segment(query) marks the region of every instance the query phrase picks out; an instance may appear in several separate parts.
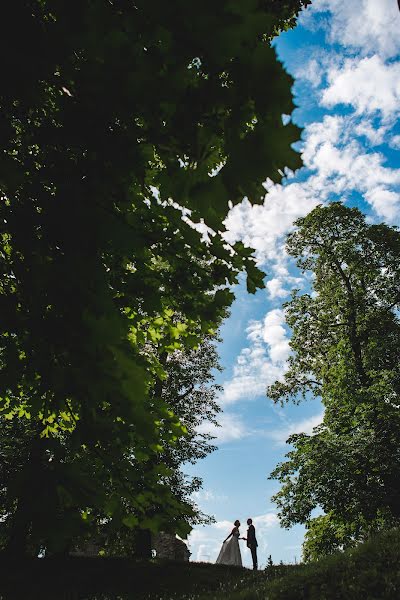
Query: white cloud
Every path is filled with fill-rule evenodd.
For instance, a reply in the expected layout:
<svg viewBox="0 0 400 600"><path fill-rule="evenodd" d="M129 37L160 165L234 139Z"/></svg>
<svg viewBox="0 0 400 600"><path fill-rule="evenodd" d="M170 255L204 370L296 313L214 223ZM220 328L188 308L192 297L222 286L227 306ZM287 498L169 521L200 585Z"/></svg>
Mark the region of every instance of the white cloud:
<svg viewBox="0 0 400 600"><path fill-rule="evenodd" d="M400 102L400 63L385 64L380 56L375 55L361 59L347 59L341 67L333 67L328 73L329 86L322 93L322 105L332 107L338 104L352 105L358 114L371 114L379 111L385 119L393 118L397 115ZM399 38L400 36L400 22L399 24Z"/></svg>
<svg viewBox="0 0 400 600"><path fill-rule="evenodd" d="M296 77L308 81L313 87L317 88L321 84L324 74L324 67L319 57L313 57L307 62L302 64L297 68L295 73Z"/></svg>
<svg viewBox="0 0 400 600"><path fill-rule="evenodd" d="M213 524L213 527L218 530L221 531L225 531L228 533L231 531L234 525L235 524L227 520L222 520L224 521L219 521Z"/></svg>
<svg viewBox="0 0 400 600"><path fill-rule="evenodd" d="M368 152L356 138L354 131L359 123L348 116L325 116L322 122L312 124L307 130L304 157L306 165L315 172L304 184L311 186L315 191L320 190L319 196L323 202L336 196L345 196L355 190L362 194L379 216L392 221L398 217L400 208L397 191L400 185L400 170L385 166L385 158L383 154L376 152Z"/></svg>
<svg viewBox="0 0 400 600"><path fill-rule="evenodd" d="M367 55L373 53L378 53L387 58L396 56L400 51L400 15L396 0L314 0L311 8L303 12L301 19L303 25L313 27L323 25L327 31L330 41L338 43L352 51L357 51L362 54ZM329 17L321 21L320 12L330 11Z"/></svg>
<svg viewBox="0 0 400 600"><path fill-rule="evenodd" d="M388 127L383 125L378 127L374 127L371 122L367 119L363 119L355 125L354 132L357 136L362 137L364 136L369 143L373 146L380 145L384 143L386 135L388 131Z"/></svg>
<svg viewBox="0 0 400 600"><path fill-rule="evenodd" d="M289 261L286 253L281 256L281 261L272 264L272 270L276 276L267 282L266 286L269 298L272 300L286 298L291 292L294 287L302 289L306 277L297 277L290 275L287 266Z"/></svg>
<svg viewBox="0 0 400 600"><path fill-rule="evenodd" d="M204 502L224 502L227 500L227 496L216 493L211 490L207 489L202 489L193 493L192 496L193 500L197 503Z"/></svg>
<svg viewBox="0 0 400 600"><path fill-rule="evenodd" d="M302 14L301 21L307 28L325 28L329 41L344 45L341 49L330 47L329 51L313 46L308 49L309 57L304 60L305 54L304 48L295 71L296 76L306 80L319 90L315 92L320 98L320 106L335 110L338 105L347 105L353 111L346 115L327 115L318 122L310 123L304 130L304 164L312 173L302 184L304 195L309 198L318 197L322 203L335 199L345 199L355 191L361 194L378 216L395 223L400 217L399 188L400 184L399 171L387 166L383 154L372 151L374 147L387 143L394 148L400 147L400 136L390 134L397 117L400 104L400 14L396 0L314 0L311 7Z"/></svg>
<svg viewBox="0 0 400 600"><path fill-rule="evenodd" d="M275 513L271 512L266 514L253 517L252 516L253 524L258 530L262 530L279 525L279 518Z"/></svg>
<svg viewBox="0 0 400 600"><path fill-rule="evenodd" d="M343 147L335 146L329 143L323 143L312 158L312 168L317 171L316 175L309 180L309 184L317 188L321 188L321 193L323 200L327 200L331 194L344 194L353 190L364 194L378 187L400 185L400 171L384 165L384 156L376 152L365 152L355 140Z"/></svg>
<svg viewBox="0 0 400 600"><path fill-rule="evenodd" d="M215 552L215 542L211 547L210 544L204 543L200 544L196 544L196 541L190 542L189 541L192 554L191 561L200 562L216 562L213 560L211 560L211 552L214 556ZM191 537L188 539L191 540Z"/></svg>
<svg viewBox="0 0 400 600"><path fill-rule="evenodd" d="M394 135L389 141L391 147L398 149L400 149L400 135Z"/></svg>
<svg viewBox="0 0 400 600"><path fill-rule="evenodd" d="M236 414L227 412L226 411L217 416L217 418L220 428L207 421L203 422L198 429L198 433L207 433L213 435L215 438L215 443L218 445L234 441L236 441L248 436L250 432L242 421L241 416Z"/></svg>
<svg viewBox="0 0 400 600"><path fill-rule="evenodd" d="M234 365L232 378L223 384L223 391L219 401L223 407L243 400L253 399L259 396L265 396L266 387L282 377L290 350L286 330L284 326L284 312L279 309L273 309L267 313L262 321L250 321L246 330L250 345L242 349Z"/></svg>
<svg viewBox="0 0 400 600"><path fill-rule="evenodd" d="M368 202L372 205L377 214L393 222L400 216L400 193L383 188L378 187L370 191L366 192L365 197Z"/></svg>
<svg viewBox="0 0 400 600"><path fill-rule="evenodd" d="M273 278L267 282L266 286L269 293L270 299L280 298L284 298L288 296L290 292L282 286L283 282L281 278Z"/></svg>
<svg viewBox="0 0 400 600"><path fill-rule="evenodd" d="M345 200L353 192L357 192L364 196L378 216L393 221L398 217L400 208L397 195L400 184L400 171L386 166L384 154L365 147L365 143L372 139L374 144L381 142L387 130L386 125L375 129L370 120L352 115L325 115L321 121L309 124L304 130L303 159L305 168L309 170L308 177L302 181L293 181L293 176L288 178L286 185L268 185L268 191L263 205L252 205L246 200L237 205L230 211L225 223L228 230L226 237L230 243L240 240L255 250L259 264L272 263L274 272L282 271L282 279L280 283L276 278L266 284L271 297L284 297L287 257L284 244L287 233L293 229L293 222L313 209L317 204L340 198ZM297 284L299 280L289 282ZM363 136L363 144L359 137ZM395 145L398 138L394 138Z"/></svg>
<svg viewBox="0 0 400 600"><path fill-rule="evenodd" d="M336 115L325 115L322 121L313 122L306 127L305 132L305 141L302 154L305 165L310 168L315 168L314 162L317 155L321 148L327 147L333 147L340 142L347 141L344 137L348 131L344 126L345 117Z"/></svg>
<svg viewBox="0 0 400 600"><path fill-rule="evenodd" d="M285 254L284 243L285 236L293 227L293 221L309 212L317 204L318 200L308 186L300 183L292 182L285 186L278 185L270 186L263 205L252 205L246 200L235 206L229 213L225 222L228 231L226 235L227 240L232 243L239 239L256 250L256 257L261 264L270 261L281 263Z"/></svg>
<svg viewBox="0 0 400 600"><path fill-rule="evenodd" d="M265 317L263 325L263 341L269 345L269 352L272 363L284 363L288 358L290 352L289 341L287 337L287 333L284 327L285 319L283 310L279 309L272 309Z"/></svg>
<svg viewBox="0 0 400 600"><path fill-rule="evenodd" d="M284 446L287 440L292 434L299 433L305 433L309 435L311 434L314 428L322 423L324 412L318 412L317 414L307 418L296 422L288 421L285 426L272 431L266 431L264 435L276 442L277 446Z"/></svg>
<svg viewBox="0 0 400 600"><path fill-rule="evenodd" d="M233 370L233 377L227 382L223 384L223 392L220 401L221 405L232 404L244 399L253 399L259 396L263 396L267 386L281 376L283 368L279 365L275 365L269 360L266 348L258 343L253 346L247 347L240 352Z"/></svg>

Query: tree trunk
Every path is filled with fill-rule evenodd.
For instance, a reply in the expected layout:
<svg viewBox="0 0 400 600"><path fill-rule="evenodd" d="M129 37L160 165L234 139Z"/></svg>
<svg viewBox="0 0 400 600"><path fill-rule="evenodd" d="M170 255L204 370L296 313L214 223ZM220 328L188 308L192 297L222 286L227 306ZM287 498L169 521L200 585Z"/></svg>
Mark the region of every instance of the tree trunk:
<svg viewBox="0 0 400 600"><path fill-rule="evenodd" d="M152 553L151 534L150 530L146 529L138 529L136 532L135 553L138 558L144 560L150 560L152 557Z"/></svg>
<svg viewBox="0 0 400 600"><path fill-rule="evenodd" d="M33 513L32 508L33 501L32 496L38 483L37 479L37 475L41 468L43 453L43 441L38 434L32 440L28 459L24 469L20 475L21 479L20 489L16 499L17 505L15 512L13 516L9 538L5 547L5 551L8 555L15 556L24 556L27 552L27 543L32 524Z"/></svg>

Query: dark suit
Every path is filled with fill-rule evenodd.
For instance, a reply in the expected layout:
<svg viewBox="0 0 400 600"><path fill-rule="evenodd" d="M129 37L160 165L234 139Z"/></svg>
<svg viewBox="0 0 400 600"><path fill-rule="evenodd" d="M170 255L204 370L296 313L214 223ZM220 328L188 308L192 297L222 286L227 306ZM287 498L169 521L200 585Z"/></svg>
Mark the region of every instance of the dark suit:
<svg viewBox="0 0 400 600"><path fill-rule="evenodd" d="M253 569L257 569L258 567L257 554L257 547L258 545L253 524L251 524L248 529L247 536L247 546L251 551L252 558L253 564Z"/></svg>

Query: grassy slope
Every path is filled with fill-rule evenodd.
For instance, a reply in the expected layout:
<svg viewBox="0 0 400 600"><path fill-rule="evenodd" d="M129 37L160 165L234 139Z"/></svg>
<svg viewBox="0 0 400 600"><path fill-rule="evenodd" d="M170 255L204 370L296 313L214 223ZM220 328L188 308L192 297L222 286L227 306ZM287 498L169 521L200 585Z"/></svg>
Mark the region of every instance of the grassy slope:
<svg viewBox="0 0 400 600"><path fill-rule="evenodd" d="M334 555L310 564L290 567L282 578L276 578L272 581L258 580L246 590L235 592L229 595L229 600L400 600L400 530L393 530L372 539L368 542L350 551ZM203 597L208 599L223 600L227 596L222 594L211 594Z"/></svg>
<svg viewBox="0 0 400 600"><path fill-rule="evenodd" d="M0 558L0 600L51 600L210 600L400 600L400 531L394 530L378 537L352 551L336 555L308 565L277 566L262 572L255 573L246 569L201 563L188 563L142 564L123 559L70 559L66 560L40 559L12 562Z"/></svg>
<svg viewBox="0 0 400 600"><path fill-rule="evenodd" d="M223 589L248 589L253 587L254 578L261 575L246 569L205 563L176 563L172 562L153 564L135 562L127 559L93 558L49 559L32 559L15 562L0 558L0 600L134 600L167 600L197 597L204 592L214 594Z"/></svg>

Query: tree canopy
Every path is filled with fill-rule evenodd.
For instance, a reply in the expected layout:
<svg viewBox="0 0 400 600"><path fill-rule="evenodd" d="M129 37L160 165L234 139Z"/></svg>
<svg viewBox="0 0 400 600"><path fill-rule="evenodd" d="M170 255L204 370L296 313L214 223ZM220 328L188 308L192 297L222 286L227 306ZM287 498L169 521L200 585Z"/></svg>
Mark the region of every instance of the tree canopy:
<svg viewBox="0 0 400 600"><path fill-rule="evenodd" d="M282 524L306 523L309 528L306 540L306 555L311 557L353 544L375 529L394 522L400 517L400 459L398 442L400 434L400 323L398 313L400 298L400 231L384 224L370 224L357 208L349 208L340 203L333 203L326 207L320 206L296 223L298 229L288 237L287 250L304 272L312 274L312 293L293 292L292 298L286 305L286 319L293 332L288 370L283 380L269 387L268 395L276 401L298 400L311 396L320 397L325 409L323 423L315 429L313 435L299 434L291 436L288 441L294 448L271 475L283 484L275 498L281 511ZM313 519L315 508L323 509L325 515Z"/></svg>
<svg viewBox="0 0 400 600"><path fill-rule="evenodd" d="M292 113L291 79L278 61L269 41L281 30L293 25L297 13L309 0L193 3L174 1L83 0L77 4L61 0L17 0L10 5L0 45L3 58L0 122L2 149L0 156L0 260L3 273L0 286L0 408L3 419L24 418L35 424L28 455L29 468L38 474L51 459L51 476L37 493L37 507L41 496L55 499L47 520L30 505L30 478L20 478L13 486L15 508L10 546L22 548L35 520L42 540L44 530L60 532L59 514L86 521L99 509L129 524L148 526L147 509L155 503L176 522L189 511L163 483L166 467L158 460L164 444L173 444L186 430L160 395L150 393L166 375L161 357L178 349L193 347L217 328L233 298L231 287L245 270L250 293L263 285L263 274L256 268L251 250L240 243L230 246L223 238L227 209L247 196L252 203L264 200L264 180L281 181L283 169L300 167L299 155L290 146L299 138L299 128L282 122L282 113ZM65 438L75 453L72 464L62 458ZM211 227L209 243L205 243L198 228ZM122 512L120 498L128 499L129 512ZM111 475L114 482L112 498L107 487ZM146 353L148 343L157 351Z"/></svg>

